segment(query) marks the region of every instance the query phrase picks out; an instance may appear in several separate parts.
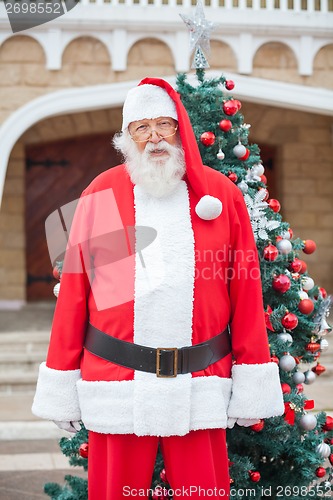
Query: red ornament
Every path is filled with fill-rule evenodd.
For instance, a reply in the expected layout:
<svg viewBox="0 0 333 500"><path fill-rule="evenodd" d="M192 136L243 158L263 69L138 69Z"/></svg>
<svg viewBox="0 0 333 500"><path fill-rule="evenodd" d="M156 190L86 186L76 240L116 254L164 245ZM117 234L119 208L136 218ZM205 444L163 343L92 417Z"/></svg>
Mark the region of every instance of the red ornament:
<svg viewBox="0 0 333 500"><path fill-rule="evenodd" d="M225 83L225 88L228 90L232 90L235 86L235 84L233 80L227 80Z"/></svg>
<svg viewBox="0 0 333 500"><path fill-rule="evenodd" d="M234 101L239 111L241 109L242 105L242 104L239 100L235 99L234 100Z"/></svg>
<svg viewBox="0 0 333 500"><path fill-rule="evenodd" d="M292 272L296 273L300 272L300 271L302 267L302 262L300 259L296 258L289 264L288 269Z"/></svg>
<svg viewBox="0 0 333 500"><path fill-rule="evenodd" d="M223 105L223 110L226 115L231 116L235 115L238 111L240 109L238 103L240 102L233 99L231 99L229 100L224 102Z"/></svg>
<svg viewBox="0 0 333 500"><path fill-rule="evenodd" d="M219 127L222 131L227 132L232 128L232 122L230 120L226 119L219 121Z"/></svg>
<svg viewBox="0 0 333 500"><path fill-rule="evenodd" d="M301 274L305 273L307 270L307 265L305 261L301 260L300 259L301 264L301 268L299 272Z"/></svg>
<svg viewBox="0 0 333 500"><path fill-rule="evenodd" d="M316 249L316 243L312 240L306 240L305 239L304 244L303 252L307 254L312 254Z"/></svg>
<svg viewBox="0 0 333 500"><path fill-rule="evenodd" d="M266 186L267 182L267 178L264 174L260 176L261 183L262 181Z"/></svg>
<svg viewBox="0 0 333 500"><path fill-rule="evenodd" d="M246 149L246 153L241 157L238 159L244 161L248 159L250 155L250 151L247 147Z"/></svg>
<svg viewBox="0 0 333 500"><path fill-rule="evenodd" d="M234 172L230 172L228 175L228 177L231 181L235 183L236 181L237 183L238 177Z"/></svg>
<svg viewBox="0 0 333 500"><path fill-rule="evenodd" d="M250 480L253 482L259 482L261 477L260 473L257 471L249 471Z"/></svg>
<svg viewBox="0 0 333 500"><path fill-rule="evenodd" d="M321 294L323 299L327 298L327 292L324 288L320 287L319 286L319 290Z"/></svg>
<svg viewBox="0 0 333 500"><path fill-rule="evenodd" d="M209 131L208 131L201 134L200 139L203 145L208 146L212 146L215 142L215 135L213 132Z"/></svg>
<svg viewBox="0 0 333 500"><path fill-rule="evenodd" d="M296 364L300 364L300 363L302 356L300 357L294 356L294 358L296 362Z"/></svg>
<svg viewBox="0 0 333 500"><path fill-rule="evenodd" d="M79 455L83 458L88 458L88 443L82 443L79 448Z"/></svg>
<svg viewBox="0 0 333 500"><path fill-rule="evenodd" d="M284 293L288 291L290 289L291 283L289 277L283 274L278 275L273 278L272 286L274 290L280 293Z"/></svg>
<svg viewBox="0 0 333 500"><path fill-rule="evenodd" d="M264 188L260 187L259 190L259 191L263 191L265 194L264 199L263 197L263 201L266 201L269 197L269 193L267 189L268 188Z"/></svg>
<svg viewBox="0 0 333 500"><path fill-rule="evenodd" d="M333 430L333 417L329 416L326 416L326 420L325 423L322 428L323 428L324 431L329 431ZM331 444L333 444L332 442Z"/></svg>
<svg viewBox="0 0 333 500"><path fill-rule="evenodd" d="M279 358L277 356L273 355L271 357L271 362L276 362L274 363L279 364Z"/></svg>
<svg viewBox="0 0 333 500"><path fill-rule="evenodd" d="M263 429L265 424L263 419L262 418L259 422L251 426L251 429L256 432L259 432Z"/></svg>
<svg viewBox="0 0 333 500"><path fill-rule="evenodd" d="M328 458L331 465L333 466L333 454L330 454L330 456Z"/></svg>
<svg viewBox="0 0 333 500"><path fill-rule="evenodd" d="M278 200L274 199L271 199L267 201L267 202L269 206L274 212L278 213L280 211L281 207L281 206Z"/></svg>
<svg viewBox="0 0 333 500"><path fill-rule="evenodd" d="M291 330L297 327L298 323L298 317L293 313L288 312L282 317L281 322L282 324L286 329Z"/></svg>
<svg viewBox="0 0 333 500"><path fill-rule="evenodd" d="M306 350L310 352L314 353L320 349L320 344L315 342L311 342L306 345Z"/></svg>
<svg viewBox="0 0 333 500"><path fill-rule="evenodd" d="M58 280L60 280L60 272L57 266L56 265L53 269L53 277Z"/></svg>
<svg viewBox="0 0 333 500"><path fill-rule="evenodd" d="M303 384L297 384L296 387L298 393L302 393L304 390Z"/></svg>
<svg viewBox="0 0 333 500"><path fill-rule="evenodd" d="M164 468L163 468L160 473L160 479L165 483L169 482L167 480L166 472Z"/></svg>
<svg viewBox="0 0 333 500"><path fill-rule="evenodd" d="M307 315L313 312L314 308L314 304L312 300L310 299L303 299L299 302L298 307L299 311L303 314Z"/></svg>
<svg viewBox="0 0 333 500"><path fill-rule="evenodd" d="M290 239L294 238L293 237L293 231L290 227L288 230L288 231L290 235Z"/></svg>
<svg viewBox="0 0 333 500"><path fill-rule="evenodd" d="M286 383L282 383L281 386L283 394L289 394L291 393L291 389L290 385Z"/></svg>
<svg viewBox="0 0 333 500"><path fill-rule="evenodd" d="M265 318L266 326L269 330L274 331L274 329L271 323L270 318L271 313L273 312L271 307L268 304L267 309L268 310L264 312L265 316Z"/></svg>
<svg viewBox="0 0 333 500"><path fill-rule="evenodd" d="M325 476L326 475L326 471L325 468L321 467L318 467L315 472L316 476L320 478Z"/></svg>
<svg viewBox="0 0 333 500"><path fill-rule="evenodd" d="M270 244L266 246L263 251L263 256L265 260L271 261L275 261L279 254L277 247L271 244Z"/></svg>
<svg viewBox="0 0 333 500"><path fill-rule="evenodd" d="M312 371L318 376L319 376L326 371L326 368L318 362L317 361L317 365L316 366L312 368Z"/></svg>

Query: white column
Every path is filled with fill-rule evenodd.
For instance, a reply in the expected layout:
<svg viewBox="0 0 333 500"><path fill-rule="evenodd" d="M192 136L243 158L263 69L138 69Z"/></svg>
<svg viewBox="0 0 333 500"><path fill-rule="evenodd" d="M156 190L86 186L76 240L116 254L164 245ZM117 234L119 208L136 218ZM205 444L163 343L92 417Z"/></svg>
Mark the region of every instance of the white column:
<svg viewBox="0 0 333 500"><path fill-rule="evenodd" d="M115 29L113 32L113 36L112 45L110 49L112 56L112 69L115 71L125 71L127 68L127 33L125 29Z"/></svg>
<svg viewBox="0 0 333 500"><path fill-rule="evenodd" d="M247 33L243 33L239 35L239 42L237 51L238 65L238 71L242 74L251 74L253 67L253 38L252 34Z"/></svg>
<svg viewBox="0 0 333 500"><path fill-rule="evenodd" d="M175 34L175 45L174 43L175 48L173 52L175 62L175 66L176 72L187 72L189 69L189 36L187 31L177 31Z"/></svg>
<svg viewBox="0 0 333 500"><path fill-rule="evenodd" d="M308 76L312 75L313 71L313 40L312 36L307 36L305 35L300 37L300 41L299 64L299 74L304 76Z"/></svg>
<svg viewBox="0 0 333 500"><path fill-rule="evenodd" d="M46 35L45 43L42 44L46 54L46 68L50 70L60 70L62 65L62 33L60 29L49 29Z"/></svg>

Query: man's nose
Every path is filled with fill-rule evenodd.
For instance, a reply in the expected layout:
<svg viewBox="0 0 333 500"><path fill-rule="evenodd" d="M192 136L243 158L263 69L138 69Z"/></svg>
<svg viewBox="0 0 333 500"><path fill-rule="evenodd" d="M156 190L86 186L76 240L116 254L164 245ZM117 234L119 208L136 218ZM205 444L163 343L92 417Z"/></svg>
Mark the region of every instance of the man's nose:
<svg viewBox="0 0 333 500"><path fill-rule="evenodd" d="M155 131L157 130L152 130L151 133L151 137L150 135L149 141L156 144L156 143L160 142L161 138L159 134Z"/></svg>

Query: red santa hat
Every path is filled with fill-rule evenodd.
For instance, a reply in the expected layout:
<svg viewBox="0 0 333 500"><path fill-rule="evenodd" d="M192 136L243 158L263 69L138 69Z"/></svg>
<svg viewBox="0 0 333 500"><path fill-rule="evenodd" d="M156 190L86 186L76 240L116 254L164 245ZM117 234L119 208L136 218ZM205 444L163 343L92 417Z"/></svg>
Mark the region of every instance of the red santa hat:
<svg viewBox="0 0 333 500"><path fill-rule="evenodd" d="M123 121L122 130L125 130L131 122L143 119L153 119L162 116L166 116L171 117L178 121L180 137L185 156L186 169L187 179L194 191L200 199L195 208L197 215L204 220L211 220L216 218L222 213L222 202L217 198L213 197L208 194L208 185L200 153L189 117L179 95L168 82L157 78L145 78L140 82L138 86L130 90L126 98L123 108Z"/></svg>

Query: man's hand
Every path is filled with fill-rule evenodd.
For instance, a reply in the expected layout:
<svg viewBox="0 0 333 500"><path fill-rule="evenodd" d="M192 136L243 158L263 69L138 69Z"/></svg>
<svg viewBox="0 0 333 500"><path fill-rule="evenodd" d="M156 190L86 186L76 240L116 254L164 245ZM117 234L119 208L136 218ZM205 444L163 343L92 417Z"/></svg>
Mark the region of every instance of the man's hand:
<svg viewBox="0 0 333 500"><path fill-rule="evenodd" d="M79 421L53 421L60 429L65 430L68 432L72 433L76 433L77 432L81 429L81 425Z"/></svg>
<svg viewBox="0 0 333 500"><path fill-rule="evenodd" d="M230 428L230 429L234 427L234 426L236 422L239 426L248 427L258 423L261 420L259 419L245 419L237 418L239 419L228 417L227 427Z"/></svg>

